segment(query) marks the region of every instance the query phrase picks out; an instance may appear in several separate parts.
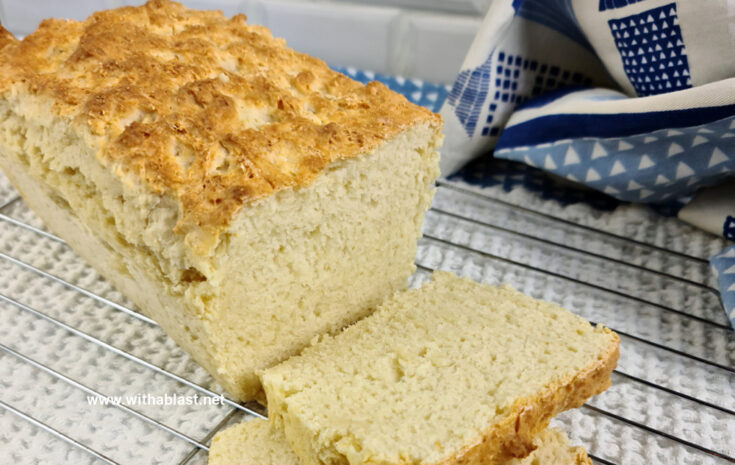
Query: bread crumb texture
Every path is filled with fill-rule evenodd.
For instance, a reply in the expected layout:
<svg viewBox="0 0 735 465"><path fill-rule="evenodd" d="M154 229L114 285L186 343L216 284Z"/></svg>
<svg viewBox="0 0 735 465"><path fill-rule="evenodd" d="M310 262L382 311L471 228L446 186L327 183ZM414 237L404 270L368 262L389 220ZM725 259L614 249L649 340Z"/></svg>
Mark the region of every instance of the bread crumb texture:
<svg viewBox="0 0 735 465"><path fill-rule="evenodd" d="M292 359L265 371L262 378L272 422L284 429L287 439L304 465L333 464L494 464L516 457L525 457L534 449L533 438L548 426L549 419L564 410L580 406L586 399L607 389L618 355L619 337L605 327L596 327L554 304L537 301L510 288L482 285L438 271L424 287L395 295L370 316L333 337L328 336Z"/></svg>
<svg viewBox="0 0 735 465"><path fill-rule="evenodd" d="M254 419L234 425L216 434L211 443L209 454L209 465L299 465L298 459L292 451L285 439L282 431L274 428L266 421Z"/></svg>
<svg viewBox="0 0 735 465"><path fill-rule="evenodd" d="M223 430L214 437L209 452L209 465L300 465L298 457L293 453L284 436L282 431L261 420L251 420ZM583 448L570 446L567 436L560 430L550 427L540 433L533 442L536 449L526 457L521 459L510 459L501 465L593 465Z"/></svg>
<svg viewBox="0 0 735 465"><path fill-rule="evenodd" d="M197 232L192 239L211 242L245 204L285 188L308 185L331 162L364 153L419 122L440 126L439 116L408 102L376 81L365 86L329 69L321 60L288 49L282 39L273 38L266 28L247 24L245 16L224 17L220 12L191 10L168 0L153 0L144 5L97 12L83 22L49 19L42 22L36 31L19 42L0 27L0 95L7 97L22 93L48 98L47 111L73 121L102 164L110 167L126 182L142 183L153 192L176 198L179 210L176 232Z"/></svg>

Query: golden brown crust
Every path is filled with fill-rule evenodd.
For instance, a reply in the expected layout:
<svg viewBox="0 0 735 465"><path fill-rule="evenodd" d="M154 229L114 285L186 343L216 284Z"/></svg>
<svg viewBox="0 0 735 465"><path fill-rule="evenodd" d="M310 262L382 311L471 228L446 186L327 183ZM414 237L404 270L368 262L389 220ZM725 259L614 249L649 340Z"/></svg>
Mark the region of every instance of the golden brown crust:
<svg viewBox="0 0 735 465"><path fill-rule="evenodd" d="M14 45L17 41L14 36L0 25L0 52L7 47Z"/></svg>
<svg viewBox="0 0 735 465"><path fill-rule="evenodd" d="M593 465L593 463L585 450L578 446L575 450L575 461L576 465Z"/></svg>
<svg viewBox="0 0 735 465"><path fill-rule="evenodd" d="M550 420L563 411L581 406L587 399L604 391L610 386L610 375L616 366L619 355L619 336L605 327L605 332L612 336L612 341L605 354L598 360L576 375L560 380L536 396L517 400L511 408L511 413L504 422L494 425L472 444L437 465L492 465L514 458L523 458L534 450L533 438L548 426ZM577 462L583 464L589 463L589 459L582 448L582 457L578 453Z"/></svg>
<svg viewBox="0 0 735 465"><path fill-rule="evenodd" d="M216 12L190 10L168 0L151 0L147 5L99 12L84 21L44 20L36 32L17 42L3 30L0 34L0 97L14 86L20 91L52 98L54 112L71 120L97 143L99 161L144 182L151 191L179 199L181 211L177 232L199 231L216 235L245 204L285 188L308 185L329 163L366 152L421 121L439 127L439 116L410 103L378 82L364 86L328 68L322 61L287 49L283 40L273 38L265 28L246 24L242 14L229 19Z"/></svg>

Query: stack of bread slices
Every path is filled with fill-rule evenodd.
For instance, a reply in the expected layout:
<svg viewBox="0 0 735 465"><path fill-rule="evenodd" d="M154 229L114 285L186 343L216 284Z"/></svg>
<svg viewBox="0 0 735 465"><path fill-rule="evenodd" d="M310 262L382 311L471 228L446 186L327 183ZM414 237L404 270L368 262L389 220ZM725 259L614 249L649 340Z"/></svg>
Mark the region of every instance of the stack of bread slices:
<svg viewBox="0 0 735 465"><path fill-rule="evenodd" d="M379 307L375 313L334 336L324 336L299 355L263 372L261 378L267 398L270 421L252 420L223 431L213 438L209 465L230 465L256 463L263 465L454 464L501 464L558 465L591 463L583 448L571 447L564 433L548 428L549 420L562 411L582 405L588 398L606 389L618 357L619 337L605 327L596 327L558 306L532 299L506 286L497 287L479 284L441 271L420 288L398 293Z"/></svg>

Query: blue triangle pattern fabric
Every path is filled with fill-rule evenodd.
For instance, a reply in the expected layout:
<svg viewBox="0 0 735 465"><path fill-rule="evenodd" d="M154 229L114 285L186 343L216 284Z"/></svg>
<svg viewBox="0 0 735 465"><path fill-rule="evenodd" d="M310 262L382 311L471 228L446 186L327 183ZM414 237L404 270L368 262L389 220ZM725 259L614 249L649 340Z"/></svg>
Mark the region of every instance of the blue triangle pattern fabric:
<svg viewBox="0 0 735 465"><path fill-rule="evenodd" d="M631 4L639 2L645 0L599 0L599 11L604 11L610 9L622 8Z"/></svg>
<svg viewBox="0 0 735 465"><path fill-rule="evenodd" d="M450 86L435 84L416 79L408 79L400 77L396 77L348 67L333 67L334 70L338 71L355 80L364 83L375 81L380 82L395 92L401 94L413 103L425 107L434 112L438 112L449 94Z"/></svg>
<svg viewBox="0 0 735 465"><path fill-rule="evenodd" d="M676 3L671 3L666 5L619 18L610 19L608 23L617 48L621 56L625 73L639 96L659 94L688 88L692 85L690 77L688 58L679 24Z"/></svg>
<svg viewBox="0 0 735 465"><path fill-rule="evenodd" d="M509 146L515 139L506 142L502 137L495 151L496 157L523 162L601 191L625 201L650 203L666 201L692 193L702 187L719 183L735 172L735 132L730 128L735 126L735 116L702 125L683 128L655 130L647 133L617 137L595 137L591 135L546 141L537 144ZM538 130L538 126L530 125L521 130L528 131ZM507 132L509 139L514 135L511 125ZM559 121L553 124L567 125L571 123Z"/></svg>
<svg viewBox="0 0 735 465"><path fill-rule="evenodd" d="M723 228L723 236L727 239L731 241L735 241L735 217L727 215Z"/></svg>
<svg viewBox="0 0 735 465"><path fill-rule="evenodd" d="M731 246L720 254L712 258L710 262L714 272L717 277L720 291L721 299L731 323L735 328L735 246ZM732 221L735 222L735 217Z"/></svg>

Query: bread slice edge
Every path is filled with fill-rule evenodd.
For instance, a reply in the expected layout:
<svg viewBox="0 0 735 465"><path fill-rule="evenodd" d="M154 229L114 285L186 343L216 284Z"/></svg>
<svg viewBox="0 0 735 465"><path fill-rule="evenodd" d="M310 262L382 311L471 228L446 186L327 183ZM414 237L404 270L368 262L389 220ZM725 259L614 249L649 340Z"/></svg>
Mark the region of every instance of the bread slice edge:
<svg viewBox="0 0 735 465"><path fill-rule="evenodd" d="M449 457L432 465L489 465L502 463L510 459L525 457L534 450L533 439L549 425L550 420L561 412L583 405L587 399L606 390L611 384L610 375L617 365L619 354L619 336L609 329L598 325L600 330L610 336L610 343L602 356L576 374L570 375L554 383L538 394L516 400L506 418L487 429L473 442Z"/></svg>

